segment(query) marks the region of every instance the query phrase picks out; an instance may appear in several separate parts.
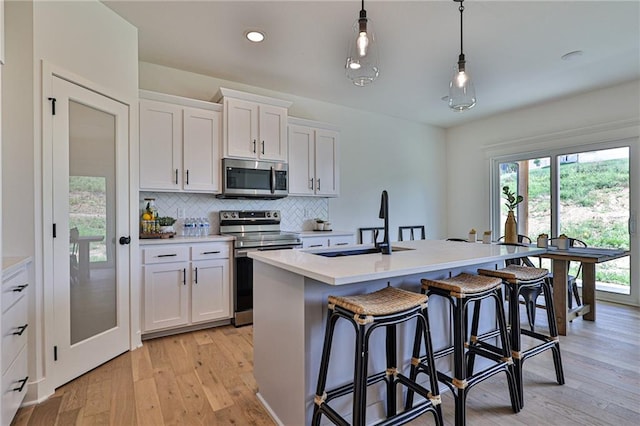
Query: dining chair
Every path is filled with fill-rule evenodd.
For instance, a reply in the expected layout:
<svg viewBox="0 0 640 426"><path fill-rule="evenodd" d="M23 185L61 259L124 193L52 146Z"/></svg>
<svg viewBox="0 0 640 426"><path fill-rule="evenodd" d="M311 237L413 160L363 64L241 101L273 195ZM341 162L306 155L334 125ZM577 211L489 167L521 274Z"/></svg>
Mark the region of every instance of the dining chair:
<svg viewBox="0 0 640 426"><path fill-rule="evenodd" d="M384 227L363 227L358 229L359 235L359 240L361 244L368 243L373 243L382 242L384 235Z"/></svg>
<svg viewBox="0 0 640 426"><path fill-rule="evenodd" d="M409 233L409 240L415 240L415 237L418 232L421 234L419 239L426 240L425 225L416 225L414 226L399 226L398 241L404 241L404 235L407 230Z"/></svg>
<svg viewBox="0 0 640 426"><path fill-rule="evenodd" d="M567 278L568 298L568 305L569 309L573 309L573 301L575 298L576 306L581 306L581 300L577 284L577 278L581 275L582 269L582 262L579 262L579 265L575 275L568 274ZM587 248L587 244L583 241L575 238L568 238L569 247ZM550 241L551 246L556 246L558 238L552 238ZM551 272L547 278L553 287L553 275ZM568 262L569 270L571 267L571 262Z"/></svg>

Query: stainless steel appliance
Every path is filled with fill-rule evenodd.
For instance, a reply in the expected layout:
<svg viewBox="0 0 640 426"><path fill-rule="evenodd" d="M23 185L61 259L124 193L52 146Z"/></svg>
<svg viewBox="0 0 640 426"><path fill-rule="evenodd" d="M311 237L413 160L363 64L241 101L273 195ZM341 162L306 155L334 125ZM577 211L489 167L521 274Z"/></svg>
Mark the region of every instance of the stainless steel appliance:
<svg viewBox="0 0 640 426"><path fill-rule="evenodd" d="M222 159L222 182L223 180L222 194L218 195L219 198L251 198L274 199L286 197L288 194L288 166L286 163L265 161L230 159Z"/></svg>
<svg viewBox="0 0 640 426"><path fill-rule="evenodd" d="M235 257L233 290L234 300L234 321L235 326L251 324L253 320L253 285L260 285L259 277L253 278L253 260L246 255L251 251L262 250L269 250L290 249L303 247L298 234L291 232L284 232L280 230L281 213L277 210L262 210L260 211L220 211L219 214L221 234L235 237L234 248L234 259Z"/></svg>

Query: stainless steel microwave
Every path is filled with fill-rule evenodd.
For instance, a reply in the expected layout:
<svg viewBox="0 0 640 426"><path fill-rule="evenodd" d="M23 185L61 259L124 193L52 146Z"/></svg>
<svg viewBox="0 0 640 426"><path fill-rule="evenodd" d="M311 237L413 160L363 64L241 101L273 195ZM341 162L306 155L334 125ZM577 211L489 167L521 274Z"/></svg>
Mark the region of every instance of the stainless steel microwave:
<svg viewBox="0 0 640 426"><path fill-rule="evenodd" d="M223 198L251 198L274 199L286 197L288 194L288 167L287 163L266 161L231 159L227 158L222 160L222 194L217 197Z"/></svg>

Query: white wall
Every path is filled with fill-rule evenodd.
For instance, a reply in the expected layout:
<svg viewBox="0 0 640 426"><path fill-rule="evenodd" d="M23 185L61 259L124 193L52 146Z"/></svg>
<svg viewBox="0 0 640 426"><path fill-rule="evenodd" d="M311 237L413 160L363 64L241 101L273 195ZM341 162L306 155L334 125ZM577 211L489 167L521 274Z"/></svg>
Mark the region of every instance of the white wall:
<svg viewBox="0 0 640 426"><path fill-rule="evenodd" d="M392 240L396 239L398 225L426 224L429 239L444 236L446 230L445 193L442 181L445 171L443 159L445 155L444 130L435 127L361 111L280 92L276 92L148 63L142 61L139 65L140 77L140 88L160 92L203 100L211 100L220 86L291 101L290 115L335 124L341 129L340 161L341 185L341 197L329 200L329 215L334 229L355 231L360 226L382 226L382 221L378 217L381 190L385 189L389 192L390 204L390 225Z"/></svg>
<svg viewBox="0 0 640 426"><path fill-rule="evenodd" d="M494 155L530 152L540 149L558 148L560 143L566 146L608 141L618 136L627 138L630 132L639 135L640 113L640 80L507 113L448 129L446 133L446 177L448 197L446 207L449 216L448 235L465 236L471 227L481 230L491 229L490 216L490 165L488 157ZM627 127L623 132L619 127ZM483 107L479 103L476 108Z"/></svg>
<svg viewBox="0 0 640 426"><path fill-rule="evenodd" d="M88 0L80 2L46 1L10 1L5 3L6 35L6 63L4 71L3 116L3 255L34 255L35 284L30 297L30 322L35 325L29 333L30 371L30 386L27 400L42 399L54 391L46 381L46 354L50 356L52 345L45 330L47 312L51 311L51 300L45 300L43 269L43 245L47 240L42 238L51 225L49 219L43 219L43 198L51 197L49 186L42 184L42 143L40 127L42 116L41 69L43 60L95 84L122 99L128 99L135 103L137 98L137 29L120 17L97 0ZM132 143L137 144L137 122L132 122Z"/></svg>

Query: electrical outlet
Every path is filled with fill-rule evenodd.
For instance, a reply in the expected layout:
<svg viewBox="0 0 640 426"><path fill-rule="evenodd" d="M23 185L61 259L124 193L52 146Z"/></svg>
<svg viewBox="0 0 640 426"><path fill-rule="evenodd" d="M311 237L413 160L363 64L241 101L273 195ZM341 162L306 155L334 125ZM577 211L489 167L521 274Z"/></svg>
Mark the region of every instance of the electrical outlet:
<svg viewBox="0 0 640 426"><path fill-rule="evenodd" d="M309 218L309 210L308 208L304 208L303 210L304 218Z"/></svg>

